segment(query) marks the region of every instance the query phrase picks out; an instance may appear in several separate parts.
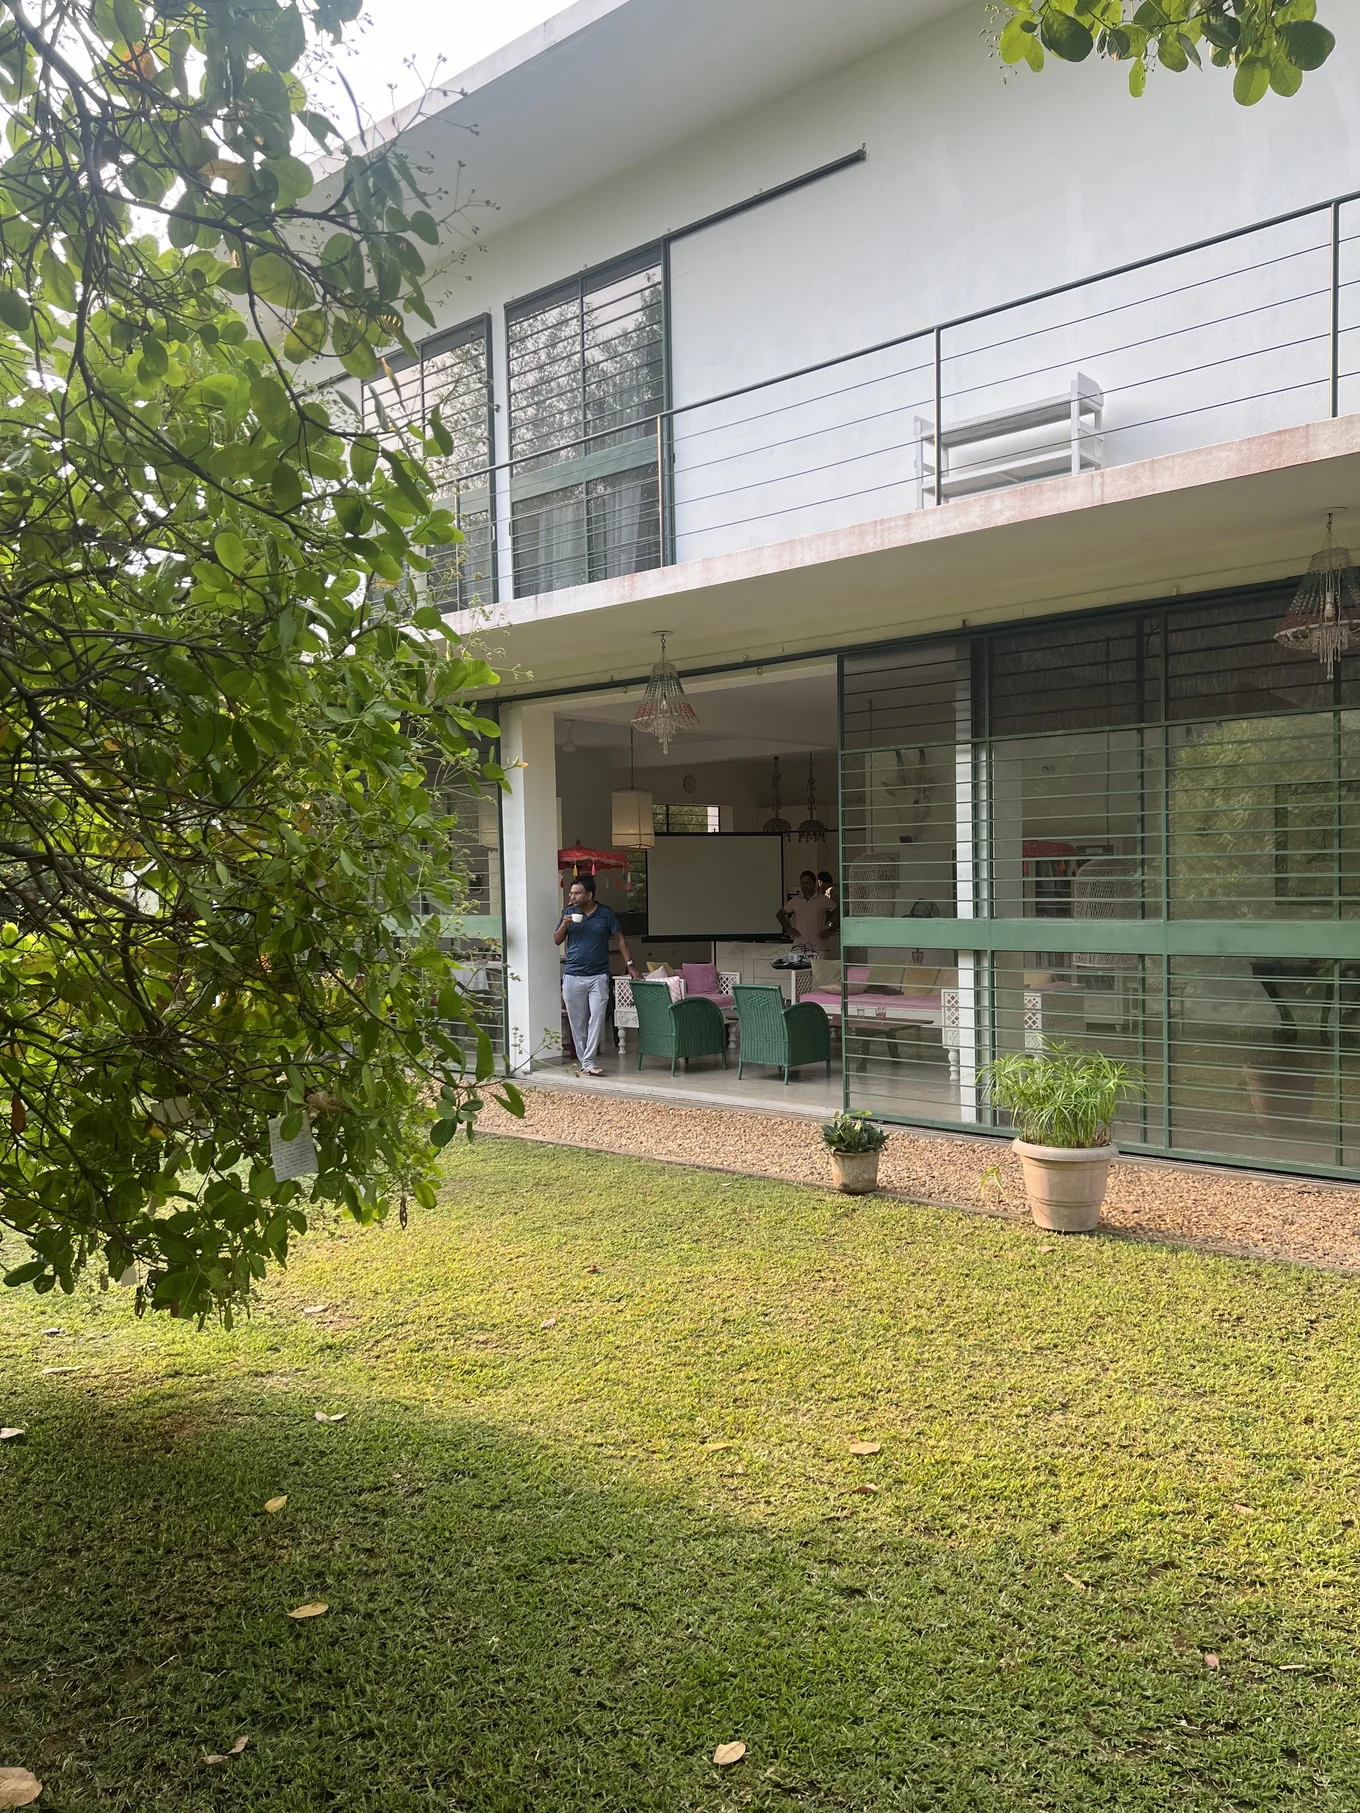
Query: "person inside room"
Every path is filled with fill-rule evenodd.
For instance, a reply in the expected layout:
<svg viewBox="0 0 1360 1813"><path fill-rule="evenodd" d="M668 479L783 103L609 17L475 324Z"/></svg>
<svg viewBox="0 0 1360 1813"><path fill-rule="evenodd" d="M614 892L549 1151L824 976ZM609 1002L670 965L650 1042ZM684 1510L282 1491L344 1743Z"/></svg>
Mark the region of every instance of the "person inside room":
<svg viewBox="0 0 1360 1813"><path fill-rule="evenodd" d="M809 869L801 873L799 892L791 896L776 916L782 928L797 950L805 951L814 956L825 956L830 952L837 927L837 915L835 907L824 891L815 872Z"/></svg>

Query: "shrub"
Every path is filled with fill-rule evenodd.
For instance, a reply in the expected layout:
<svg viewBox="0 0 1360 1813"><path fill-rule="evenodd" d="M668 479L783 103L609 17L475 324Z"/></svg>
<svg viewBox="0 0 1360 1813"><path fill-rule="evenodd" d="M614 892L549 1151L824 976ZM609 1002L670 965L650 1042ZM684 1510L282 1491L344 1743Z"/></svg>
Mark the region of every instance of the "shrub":
<svg viewBox="0 0 1360 1813"><path fill-rule="evenodd" d="M980 1071L980 1082L992 1105L1009 1111L1019 1137L1027 1143L1069 1149L1100 1147L1110 1142L1111 1125L1121 1101L1138 1099L1145 1089L1140 1073L1099 1053L1078 1052L1056 1045L1038 1054L1013 1054L999 1057Z"/></svg>

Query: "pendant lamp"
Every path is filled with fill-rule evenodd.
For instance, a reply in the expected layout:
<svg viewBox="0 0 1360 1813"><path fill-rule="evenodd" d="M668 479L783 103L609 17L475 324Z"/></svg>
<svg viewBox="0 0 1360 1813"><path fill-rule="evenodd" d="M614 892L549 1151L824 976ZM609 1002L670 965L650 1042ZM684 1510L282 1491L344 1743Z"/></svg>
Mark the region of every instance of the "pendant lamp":
<svg viewBox="0 0 1360 1813"><path fill-rule="evenodd" d="M807 802L808 816L798 828L798 837L800 841L818 843L824 842L828 834L827 827L818 819L816 809L814 762L810 753L808 760Z"/></svg>
<svg viewBox="0 0 1360 1813"><path fill-rule="evenodd" d="M653 796L649 791L636 789L633 758L633 732L630 727L630 789L612 792L611 799L613 844L624 849L648 850L655 847L655 833L653 815Z"/></svg>
<svg viewBox="0 0 1360 1813"><path fill-rule="evenodd" d="M780 759L776 754L771 786L772 800L772 816L762 825L762 830L765 834L776 835L787 838L792 832L792 825L782 817Z"/></svg>
<svg viewBox="0 0 1360 1813"><path fill-rule="evenodd" d="M1337 544L1332 532L1333 513L1328 512L1324 545L1313 555L1288 615L1274 638L1284 647L1313 653L1325 667L1328 679L1333 677L1337 660L1353 646L1360 646L1360 576L1352 563L1350 550Z"/></svg>
<svg viewBox="0 0 1360 1813"><path fill-rule="evenodd" d="M633 726L657 737L664 753L668 753L670 744L682 732L695 728L700 720L685 696L679 674L666 655L666 632L657 632L661 645L660 658L653 668L646 684L645 697L633 717Z"/></svg>

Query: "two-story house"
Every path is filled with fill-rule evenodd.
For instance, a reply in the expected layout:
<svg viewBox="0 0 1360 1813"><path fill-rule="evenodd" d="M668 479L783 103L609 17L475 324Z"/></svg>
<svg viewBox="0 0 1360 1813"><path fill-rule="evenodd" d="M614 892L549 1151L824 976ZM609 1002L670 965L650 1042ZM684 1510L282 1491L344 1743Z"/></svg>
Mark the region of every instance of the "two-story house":
<svg viewBox="0 0 1360 1813"><path fill-rule="evenodd" d="M504 949L507 1048L516 1066L560 1065L559 953L551 940L574 847L601 851L600 896L625 913L639 953L822 997L835 1030L834 1073L752 1074L697 1061L676 1086L700 1098L850 1104L908 1122L985 1130L993 1122L977 1076L989 1056L1059 1038L1135 1062L1148 1090L1118 1130L1130 1149L1353 1176L1360 1167L1360 607L1346 572L1317 575L1320 622L1279 640L1333 511L1339 543L1360 537L1360 32L1293 99L1237 108L1220 73L1154 74L1140 102L1107 64L1002 74L981 0L582 0L400 120L412 155L461 207L435 284L442 329L383 385L388 408L440 400L458 441L447 479L467 536L462 569L437 576L453 627L478 635L505 676L496 700L514 792L481 826L489 914L466 929ZM838 966L780 970L777 913L804 868L830 874L841 917ZM696 721L664 746L636 719L662 631ZM639 1074L624 1002L619 1083Z"/></svg>

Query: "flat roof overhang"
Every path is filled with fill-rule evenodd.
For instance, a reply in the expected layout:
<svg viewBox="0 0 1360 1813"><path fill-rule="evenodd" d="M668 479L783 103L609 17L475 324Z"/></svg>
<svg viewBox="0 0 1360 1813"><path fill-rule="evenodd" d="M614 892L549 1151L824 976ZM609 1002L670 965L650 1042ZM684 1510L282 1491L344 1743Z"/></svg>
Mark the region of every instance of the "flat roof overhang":
<svg viewBox="0 0 1360 1813"><path fill-rule="evenodd" d="M473 208L466 223L485 244L511 228L832 69L838 68L964 4L967 0L842 0L832 8L817 0L592 0L578 0L466 71L442 77L423 95L350 141L355 152L401 138L414 167L446 185ZM730 194L697 190L693 205L699 213L746 198L747 186L739 183ZM331 155L312 164L323 196L343 160ZM800 174L779 166L761 177L762 185ZM681 228L693 213L656 224L658 231ZM455 234L448 249L456 261L462 242ZM836 140L830 155L854 148Z"/></svg>
<svg viewBox="0 0 1360 1813"><path fill-rule="evenodd" d="M670 653L680 669L808 654L867 643L1269 581L1301 573L1324 535L1324 512L1352 507L1360 535L1360 414L985 494L845 528L508 602L478 615L452 615L449 626L473 634L504 678L495 694L505 698L636 679L656 660L655 631L671 631Z"/></svg>

